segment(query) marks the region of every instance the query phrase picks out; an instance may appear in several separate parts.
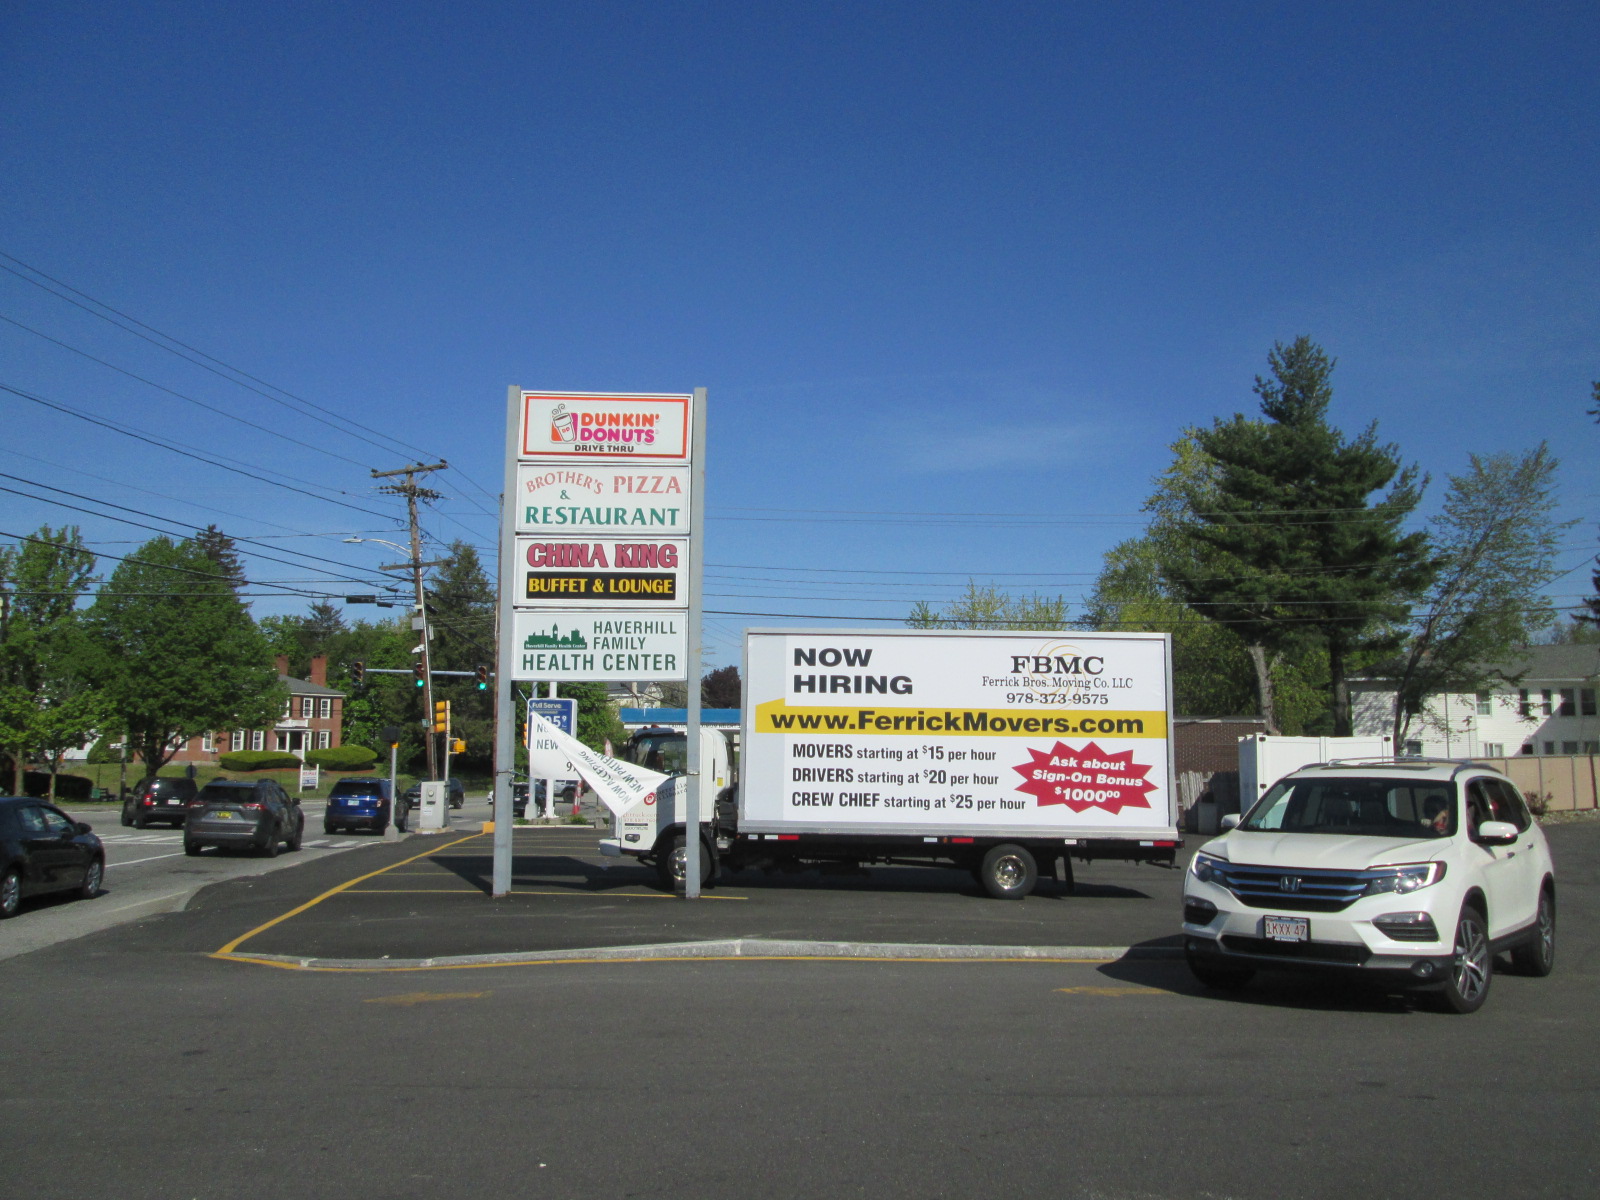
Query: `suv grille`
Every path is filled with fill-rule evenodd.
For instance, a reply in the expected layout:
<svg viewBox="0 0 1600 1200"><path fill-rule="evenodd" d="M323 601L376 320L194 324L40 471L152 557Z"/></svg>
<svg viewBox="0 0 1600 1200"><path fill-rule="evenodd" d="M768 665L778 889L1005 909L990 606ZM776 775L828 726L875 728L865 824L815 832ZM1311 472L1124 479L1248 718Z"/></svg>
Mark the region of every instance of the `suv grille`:
<svg viewBox="0 0 1600 1200"><path fill-rule="evenodd" d="M1233 935L1226 935L1220 940L1226 949L1239 953L1263 956L1357 965L1365 962L1371 955L1370 949L1364 945L1320 942L1280 942L1262 938Z"/></svg>
<svg viewBox="0 0 1600 1200"><path fill-rule="evenodd" d="M1390 873L1381 869L1344 871L1250 866L1230 863L1222 867L1217 880L1242 902L1250 907L1312 912L1338 912L1349 906L1364 893L1370 881Z"/></svg>

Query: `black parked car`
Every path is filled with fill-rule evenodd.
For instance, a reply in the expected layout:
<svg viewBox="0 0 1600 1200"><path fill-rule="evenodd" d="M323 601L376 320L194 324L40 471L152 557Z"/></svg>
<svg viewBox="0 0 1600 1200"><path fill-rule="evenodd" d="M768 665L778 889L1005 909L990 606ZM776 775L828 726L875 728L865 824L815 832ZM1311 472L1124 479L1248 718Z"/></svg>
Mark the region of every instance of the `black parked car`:
<svg viewBox="0 0 1600 1200"><path fill-rule="evenodd" d="M239 781L218 779L205 785L188 807L188 816L184 826L184 851L196 856L204 846L249 848L266 857L276 856L281 842L291 851L300 849L305 821L298 799L287 794L281 786L271 780Z"/></svg>
<svg viewBox="0 0 1600 1200"><path fill-rule="evenodd" d="M449 807L458 809L464 807L465 797L464 786L459 779L452 777L445 781ZM410 808L418 808L421 804L421 781L410 786L403 795Z"/></svg>
<svg viewBox="0 0 1600 1200"><path fill-rule="evenodd" d="M0 797L0 918L8 918L16 914L24 896L57 891L74 891L86 899L98 894L104 876L105 856L102 843L86 823L76 822L48 802L25 797Z"/></svg>
<svg viewBox="0 0 1600 1200"><path fill-rule="evenodd" d="M195 798L199 790L196 780L183 777L173 778L151 778L140 783L124 800L121 817L121 824L143 829L152 821L165 821L178 828L185 823L188 803Z"/></svg>

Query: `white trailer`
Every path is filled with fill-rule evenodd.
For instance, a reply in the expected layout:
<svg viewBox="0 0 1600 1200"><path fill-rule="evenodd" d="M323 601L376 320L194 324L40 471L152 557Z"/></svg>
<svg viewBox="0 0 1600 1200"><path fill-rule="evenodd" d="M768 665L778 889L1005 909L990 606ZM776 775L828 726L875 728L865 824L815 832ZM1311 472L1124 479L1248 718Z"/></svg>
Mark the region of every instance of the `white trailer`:
<svg viewBox="0 0 1600 1200"><path fill-rule="evenodd" d="M997 898L1021 898L1032 890L1042 867L1070 884L1072 859L1116 858L1171 866L1180 845L1171 751L1170 637L1164 634L1082 634L1070 632L850 631L748 630L745 641L740 778L736 787L716 787L714 767L700 783L702 876L709 883L718 868L851 868L873 863L951 866L969 870ZM607 853L631 854L656 864L666 883L681 879L686 826L658 801L655 813L621 813Z"/></svg>
<svg viewBox="0 0 1600 1200"><path fill-rule="evenodd" d="M1393 744L1390 736L1350 737L1287 736L1255 734L1240 739L1238 748L1239 768L1239 811L1244 814L1279 779L1305 766L1338 759L1365 758L1390 759L1393 755Z"/></svg>

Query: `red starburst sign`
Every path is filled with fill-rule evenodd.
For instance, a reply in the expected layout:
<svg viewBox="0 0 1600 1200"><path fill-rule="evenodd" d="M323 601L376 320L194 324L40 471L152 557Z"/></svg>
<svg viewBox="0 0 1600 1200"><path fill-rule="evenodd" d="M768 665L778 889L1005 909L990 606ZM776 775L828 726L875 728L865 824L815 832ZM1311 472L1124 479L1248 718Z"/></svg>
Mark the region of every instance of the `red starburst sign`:
<svg viewBox="0 0 1600 1200"><path fill-rule="evenodd" d="M1156 787L1144 778L1151 766L1134 764L1132 750L1108 755L1092 740L1079 750L1058 741L1050 752L1028 749L1032 762L1012 768L1027 780L1017 790L1034 794L1040 806L1063 804L1076 813L1095 808L1115 814L1125 808L1150 808L1148 794Z"/></svg>

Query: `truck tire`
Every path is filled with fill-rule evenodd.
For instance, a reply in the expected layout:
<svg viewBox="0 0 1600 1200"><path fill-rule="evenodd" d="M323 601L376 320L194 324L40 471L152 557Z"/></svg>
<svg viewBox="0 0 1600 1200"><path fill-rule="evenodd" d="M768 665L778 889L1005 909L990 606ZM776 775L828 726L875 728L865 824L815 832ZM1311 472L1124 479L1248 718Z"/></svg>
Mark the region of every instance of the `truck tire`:
<svg viewBox="0 0 1600 1200"><path fill-rule="evenodd" d="M993 847L984 855L978 873L979 880L992 897L999 899L1021 899L1031 893L1037 880L1037 866L1033 855L1024 847L1013 844L1002 844Z"/></svg>
<svg viewBox="0 0 1600 1200"><path fill-rule="evenodd" d="M656 856L656 866L659 882L664 890L672 891L683 890L687 863L686 840L682 834L673 836ZM700 860L700 884L703 889L710 881L712 868L711 854L702 841Z"/></svg>

